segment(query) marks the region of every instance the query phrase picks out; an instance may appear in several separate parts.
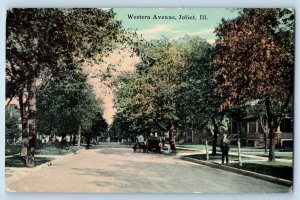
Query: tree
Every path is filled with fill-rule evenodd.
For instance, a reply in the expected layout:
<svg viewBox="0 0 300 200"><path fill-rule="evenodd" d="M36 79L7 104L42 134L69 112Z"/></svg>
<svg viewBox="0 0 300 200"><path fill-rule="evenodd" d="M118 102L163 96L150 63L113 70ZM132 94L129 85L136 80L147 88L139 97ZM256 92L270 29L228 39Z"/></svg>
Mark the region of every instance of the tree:
<svg viewBox="0 0 300 200"><path fill-rule="evenodd" d="M221 107L223 109L234 106L239 106L257 100L262 100L264 101L269 131L270 144L269 151L269 162L274 160L276 130L287 111L288 106L290 105L293 94L294 50L294 12L287 9L243 9L237 18L230 20L222 20L221 24L215 30L218 38L216 42L216 56L214 60L215 73L214 78L218 85L216 92L224 97L224 100Z"/></svg>
<svg viewBox="0 0 300 200"><path fill-rule="evenodd" d="M210 67L210 63L214 55L214 47L199 37L190 36L186 36L175 41L169 41L165 38L141 45L139 52L142 61L137 67L137 74L130 77L125 81L118 94L117 103L118 111L132 123L133 128L139 132L169 132L170 145L174 143L175 131L186 131L192 128L192 130L207 127L211 129L214 136L213 149L213 154L216 154L217 136L227 125L228 121L224 112L219 112L219 106L222 98L214 95L215 84L213 81L213 72ZM175 149L174 144L171 149Z"/></svg>
<svg viewBox="0 0 300 200"><path fill-rule="evenodd" d="M146 136L151 132L154 125L153 116L153 112L154 112L151 100L147 97L145 93L149 94L150 93L146 86L151 86L145 82L146 80L144 76L134 75L127 79L125 84L123 84L117 95L116 103L117 111L117 115L124 117L132 124L132 128L136 131L136 134L142 134Z"/></svg>
<svg viewBox="0 0 300 200"><path fill-rule="evenodd" d="M179 84L179 75L183 65L182 60L182 52L179 45L175 42L169 42L166 38L141 45L139 51L142 61L137 68L137 74L131 77L126 84L123 85L118 95L117 107L119 112L120 112L133 124L133 128L146 136L148 136L150 132L169 132L169 137L171 149L175 151L175 136L174 132L178 123L176 100L176 95L175 93Z"/></svg>
<svg viewBox="0 0 300 200"><path fill-rule="evenodd" d="M103 117L103 113L101 112L97 112L93 121L92 120L92 125L90 129L86 131L85 137L86 137L87 142L87 146L89 149L91 140L98 142L97 140L98 138L96 137L101 137L103 133L107 132L108 124L106 121Z"/></svg>
<svg viewBox="0 0 300 200"><path fill-rule="evenodd" d="M214 56L214 47L201 38L193 36L187 36L181 39L182 47L184 50L184 67L182 72L180 75L181 82L177 93L178 99L178 108L180 109L179 113L181 113L180 119L181 123L184 122L189 130L190 126L193 131L197 129L199 130L205 128L209 129L213 136L212 151L212 155L216 155L217 149L217 139L219 134L227 132L226 128L228 124L228 117L226 116L226 112L219 110L219 106L222 100L222 96L215 95L214 91L217 85L213 81L213 70L210 66L212 59Z"/></svg>
<svg viewBox="0 0 300 200"><path fill-rule="evenodd" d="M6 32L6 82L8 91L6 93L8 99L17 96L19 100L22 125L22 133L23 141L22 154L27 156L27 167L34 167L34 159L36 131L36 98L38 90L38 81L41 71L47 69L51 75L60 76L66 76L65 69L74 70L78 68L78 64L88 58L101 59L102 55L112 50L120 38L121 28L121 22L114 20L114 13L111 9L107 11L99 9L10 9L7 11Z"/></svg>
<svg viewBox="0 0 300 200"><path fill-rule="evenodd" d="M111 125L109 129L110 136L111 135L113 135L118 137L118 139L130 139L131 141L135 141L136 134L132 129L132 123L128 121L128 119L121 114L123 113L116 113L116 116L115 114L113 122Z"/></svg>
<svg viewBox="0 0 300 200"><path fill-rule="evenodd" d="M86 77L79 73L70 72L68 76L60 80L54 79L48 83L46 88L41 87L37 99L37 130L43 134L54 134L62 136L62 140L63 142L67 134L72 135L74 140L80 129L84 130L85 132L89 132L92 128L95 118L101 117L97 113L102 112L101 102L97 102L90 86L86 82Z"/></svg>

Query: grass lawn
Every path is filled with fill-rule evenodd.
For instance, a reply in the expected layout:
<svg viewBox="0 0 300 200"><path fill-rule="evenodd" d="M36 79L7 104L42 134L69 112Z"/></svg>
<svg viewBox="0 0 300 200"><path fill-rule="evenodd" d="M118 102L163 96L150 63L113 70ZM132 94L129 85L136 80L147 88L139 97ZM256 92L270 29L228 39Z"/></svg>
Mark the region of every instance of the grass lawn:
<svg viewBox="0 0 300 200"><path fill-rule="evenodd" d="M256 147L242 147L241 149L241 153L244 154L255 155L264 157L268 157L268 152L266 155L264 148ZM293 158L293 149L276 149L275 153L275 157L278 158L282 158L290 160L294 159ZM180 151L180 148L188 148L198 150L205 150L205 145L201 144L185 144L181 145L177 145ZM232 145L229 152L236 153L238 152L238 148L236 146ZM212 150L212 146L210 145L208 145L208 150L210 151ZM220 149L218 145L217 147L217 151L220 151Z"/></svg>
<svg viewBox="0 0 300 200"><path fill-rule="evenodd" d="M293 152L282 152L276 151L275 154L275 160L276 158L280 159L284 159L291 160L293 159ZM252 155L259 156L267 158L268 157L268 153L266 154L263 152L242 152L243 154Z"/></svg>
<svg viewBox="0 0 300 200"><path fill-rule="evenodd" d="M238 156L229 156L229 166L232 167L241 169L258 173L288 180L292 181L293 177L293 168L290 163L284 162L274 161L276 162L259 161L255 162L251 161L254 158L242 157L243 165L240 167L238 162L234 162L230 163L230 161L238 161ZM221 155L217 154L216 156L209 156L209 162L215 162L220 163L221 159ZM191 155L187 157L189 157L200 160L206 160L206 154L197 154L195 155Z"/></svg>
<svg viewBox="0 0 300 200"><path fill-rule="evenodd" d="M60 148L54 145L48 145L50 146L45 146L41 148L36 151L36 155L64 155L72 153L74 153L79 150L82 149L84 149L85 148L81 146L78 150L78 147L76 146L70 146L62 148Z"/></svg>
<svg viewBox="0 0 300 200"><path fill-rule="evenodd" d="M215 162L219 163L222 159L222 158L221 154L217 154L216 156L209 155L209 160L207 161ZM194 155L190 155L189 157L201 160L206 160L206 154L198 154ZM238 156L232 155L229 156L229 161L238 161ZM243 159L241 160L248 160L253 158L243 157L244 156L240 157Z"/></svg>
<svg viewBox="0 0 300 200"><path fill-rule="evenodd" d="M42 164L50 161L54 159L55 158L47 157L39 157L42 155L64 155L72 153L74 153L79 150L86 148L82 146L79 148L76 146L67 146L63 148L60 147L60 143L45 144L43 143L37 143L36 145L36 149L34 161L35 161L35 166L38 166ZM25 164L25 158L18 155L20 152L20 145L12 145L6 144L5 149L5 155L8 156L12 155L14 156L5 158L5 167L26 167Z"/></svg>
<svg viewBox="0 0 300 200"><path fill-rule="evenodd" d="M48 158L43 157L39 157L39 155L64 155L72 153L74 153L79 150L77 146L69 146L62 148L60 148L60 144L59 143L55 143L50 145L42 144L37 145L37 149L35 153L35 159L34 157L35 165L36 166L37 166L50 161L54 159L55 158L47 157ZM19 155L20 151L20 145L6 145L5 152L5 156L14 155L11 157L5 158L5 167L25 167L25 158L24 158ZM83 149L86 148L81 146L79 149Z"/></svg>
<svg viewBox="0 0 300 200"><path fill-rule="evenodd" d="M67 146L63 148L60 148L60 143L54 143L49 145L40 143L39 142L36 146L36 155L64 155L78 151L78 148L77 146ZM20 153L20 145L14 145L6 144L5 147L5 154L6 156L18 154ZM86 147L82 146L79 149L83 149Z"/></svg>
<svg viewBox="0 0 300 200"><path fill-rule="evenodd" d="M284 165L285 164L279 163L260 162L258 163L243 163L243 165L241 168L238 163L233 163L229 165L232 167L233 167L262 174L269 175L275 177L284 179L292 181L293 177L293 167Z"/></svg>
<svg viewBox="0 0 300 200"><path fill-rule="evenodd" d="M20 153L20 145L15 145L5 144L5 155L13 155L19 153Z"/></svg>
<svg viewBox="0 0 300 200"><path fill-rule="evenodd" d="M15 155L16 156L8 157L10 158L5 158L5 167L25 167L25 161L23 157ZM52 158L46 157L48 158L40 157L36 156L34 159L35 163L35 166L38 166L42 164L50 161L54 159Z"/></svg>

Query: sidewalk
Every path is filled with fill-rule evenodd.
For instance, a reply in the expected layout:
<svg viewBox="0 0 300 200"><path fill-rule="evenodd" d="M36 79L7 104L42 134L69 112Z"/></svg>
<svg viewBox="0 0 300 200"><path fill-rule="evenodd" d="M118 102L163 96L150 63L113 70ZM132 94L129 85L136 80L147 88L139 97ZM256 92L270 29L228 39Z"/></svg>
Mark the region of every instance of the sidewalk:
<svg viewBox="0 0 300 200"><path fill-rule="evenodd" d="M250 171L240 168L230 166L222 165L221 164L221 159L217 160L214 159L210 160L192 158L193 155L203 154L207 154L206 153L205 149L200 149L188 147L184 147L184 145L180 145L177 149L178 151L177 156L178 156L182 159L190 161L196 163L209 166L211 167L229 171L240 174L257 178L275 183L276 183L288 186L292 186L292 181L272 176L254 172ZM269 157L256 155L246 154L248 153L242 151L241 154L241 164L243 165L250 164L254 163L254 164L267 162ZM292 166L293 159L281 158L276 158L276 162L280 162L285 163ZM239 165L239 163L238 159L233 159L235 160L230 160L230 165L234 164ZM229 152L230 157L231 156L238 156L238 152ZM208 152L210 157L211 151L211 146L210 146Z"/></svg>
<svg viewBox="0 0 300 200"><path fill-rule="evenodd" d="M176 148L179 150L187 150L187 152L178 152L177 155L184 156L189 155L202 154L206 154L206 153L205 149L199 149L187 147L182 147L185 145L180 145L180 146ZM246 159L248 160L243 160L242 158L242 162L244 163L252 161L268 161L268 157L264 156L255 155L247 154L247 152L243 152L243 149L241 149L241 157L251 158L253 160ZM276 161L289 163L292 164L292 159L278 158L276 158ZM229 155L238 156L238 152L234 152L230 151L229 154ZM208 153L211 154L211 147L209 147ZM238 161L229 161L232 163L238 163ZM221 164L221 161L218 163Z"/></svg>

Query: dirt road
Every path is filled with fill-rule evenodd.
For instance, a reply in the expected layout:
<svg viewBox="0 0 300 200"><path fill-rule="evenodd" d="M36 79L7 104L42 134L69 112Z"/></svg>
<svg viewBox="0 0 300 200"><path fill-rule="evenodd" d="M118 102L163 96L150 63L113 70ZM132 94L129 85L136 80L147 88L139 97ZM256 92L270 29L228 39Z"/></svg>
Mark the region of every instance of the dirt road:
<svg viewBox="0 0 300 200"><path fill-rule="evenodd" d="M69 155L53 161L51 166L45 165L32 170L25 169L21 169L19 178L7 177L6 184L7 191L28 192L77 192L126 193L265 193L288 192L288 187L279 185L253 178L232 173L184 161L175 156L167 156L162 154L142 153L135 153L128 147L114 143L101 144L89 150L84 150L77 154Z"/></svg>

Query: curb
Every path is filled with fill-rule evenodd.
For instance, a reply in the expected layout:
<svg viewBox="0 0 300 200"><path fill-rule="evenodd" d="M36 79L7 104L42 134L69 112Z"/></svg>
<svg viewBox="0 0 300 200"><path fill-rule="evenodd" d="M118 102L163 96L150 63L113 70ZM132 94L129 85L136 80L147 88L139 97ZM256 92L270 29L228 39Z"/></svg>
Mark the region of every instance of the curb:
<svg viewBox="0 0 300 200"><path fill-rule="evenodd" d="M196 163L208 166L214 168L220 169L235 173L239 174L256 178L275 183L290 187L292 186L292 181L287 180L279 178L273 177L274 176L265 175L249 171L241 169L233 168L233 167L216 164L210 162L199 160L196 159L183 156L182 155L181 159Z"/></svg>

